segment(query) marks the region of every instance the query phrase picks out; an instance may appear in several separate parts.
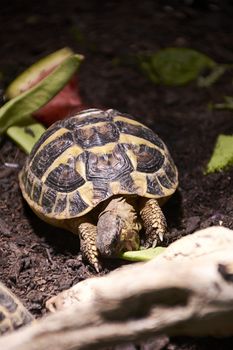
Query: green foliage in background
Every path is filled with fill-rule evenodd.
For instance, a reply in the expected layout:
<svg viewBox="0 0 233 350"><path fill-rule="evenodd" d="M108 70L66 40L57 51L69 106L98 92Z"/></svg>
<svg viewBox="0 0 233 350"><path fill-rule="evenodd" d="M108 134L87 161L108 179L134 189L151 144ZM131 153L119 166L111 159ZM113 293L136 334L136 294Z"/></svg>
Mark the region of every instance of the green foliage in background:
<svg viewBox="0 0 233 350"><path fill-rule="evenodd" d="M224 73L226 68L217 64L217 63L206 55L195 50L187 48L165 48L153 54L147 55L138 55L138 64L140 68L149 79L156 84L160 84L170 86L177 86L184 85L194 80L197 80L200 86L205 87L212 84ZM207 77L201 76L202 73L208 70L210 73Z"/></svg>

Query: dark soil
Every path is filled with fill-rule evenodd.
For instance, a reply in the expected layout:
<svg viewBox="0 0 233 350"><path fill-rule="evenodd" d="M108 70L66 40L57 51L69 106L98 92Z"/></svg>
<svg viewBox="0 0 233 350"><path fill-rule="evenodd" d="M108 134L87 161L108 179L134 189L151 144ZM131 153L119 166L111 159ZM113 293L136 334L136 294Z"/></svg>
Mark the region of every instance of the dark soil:
<svg viewBox="0 0 233 350"><path fill-rule="evenodd" d="M232 95L232 76L226 74L214 85L207 89L197 87L195 83L184 87L174 88L155 86L133 67L123 63L126 56L130 54L152 52L165 47L178 46L191 47L209 55L213 59L221 63L233 63L233 7L230 1L194 1L193 5L186 5L185 1L105 1L54 1L46 1L45 7L37 3L24 1L6 2L0 11L1 39L0 71L4 78L0 81L2 90L19 73L39 58L64 46L69 46L76 52L84 54L86 58L81 67L79 75L81 93L86 104L91 107L111 107L131 114L154 129L167 144L178 167L180 182L179 189L166 205L164 209L168 222L170 235L167 240L167 244L182 236L211 225L223 225L233 230L233 167L228 171L205 176L203 171L209 159L218 134L233 134L232 111L218 111L208 109L208 103L222 101L224 95ZM28 309L38 318L45 313L45 301L50 297L80 281L94 275L94 270L83 261L79 251L79 240L71 234L49 226L39 220L23 201L19 188L17 175L25 160L25 156L8 138L1 138L0 153L0 261L1 280L16 294L20 297ZM114 349L164 349L168 350L193 349L231 349L231 338L220 340L207 338L201 339L182 338L154 340L136 345L119 346ZM122 262L107 262L104 273L119 265Z"/></svg>

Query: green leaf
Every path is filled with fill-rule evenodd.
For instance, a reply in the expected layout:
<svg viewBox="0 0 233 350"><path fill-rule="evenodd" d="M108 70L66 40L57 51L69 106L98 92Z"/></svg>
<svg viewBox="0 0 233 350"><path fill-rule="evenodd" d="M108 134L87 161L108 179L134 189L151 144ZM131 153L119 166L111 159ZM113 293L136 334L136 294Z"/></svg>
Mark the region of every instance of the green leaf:
<svg viewBox="0 0 233 350"><path fill-rule="evenodd" d="M27 91L10 100L0 108L0 134L6 131L10 126L15 125L21 125L27 121L29 116L44 105L49 101L63 88L73 75L79 66L83 56L77 55L72 55L64 61L53 71L36 85Z"/></svg>
<svg viewBox="0 0 233 350"><path fill-rule="evenodd" d="M157 84L161 84L171 86L177 86L186 84L193 80L197 79L203 70L207 68L212 70L217 64L213 60L206 55L192 49L184 48L166 48L148 56L139 56L139 65L148 78L153 82Z"/></svg>
<svg viewBox="0 0 233 350"><path fill-rule="evenodd" d="M216 171L224 170L228 168L233 165L233 135L219 135L212 155L205 172L206 174L215 172Z"/></svg>
<svg viewBox="0 0 233 350"><path fill-rule="evenodd" d="M152 259L156 257L163 252L166 248L158 246L158 247L155 248L143 249L136 251L128 251L120 254L119 257L119 258L130 261L147 261Z"/></svg>
<svg viewBox="0 0 233 350"><path fill-rule="evenodd" d="M31 119L31 123L30 123L26 126L13 126L7 129L6 134L17 144L18 144L23 151L28 154L30 153L34 145L39 139L46 129L43 125Z"/></svg>
<svg viewBox="0 0 233 350"><path fill-rule="evenodd" d="M220 109L226 109L233 110L233 97L228 96L224 96L224 101L226 102L214 104L211 104L211 108Z"/></svg>

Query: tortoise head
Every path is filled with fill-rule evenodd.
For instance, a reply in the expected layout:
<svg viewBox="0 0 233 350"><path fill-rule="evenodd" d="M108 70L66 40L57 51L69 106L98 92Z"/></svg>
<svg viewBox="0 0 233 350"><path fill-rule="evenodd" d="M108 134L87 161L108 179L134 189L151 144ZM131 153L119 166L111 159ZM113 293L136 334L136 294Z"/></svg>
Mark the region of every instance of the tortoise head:
<svg viewBox="0 0 233 350"><path fill-rule="evenodd" d="M97 235L96 242L97 248L102 256L109 257L116 257L122 252L131 250L135 250L139 249L139 226L137 222L137 218L134 211L133 207L120 198L117 198L112 200L103 212L99 215L99 219L97 225Z"/></svg>

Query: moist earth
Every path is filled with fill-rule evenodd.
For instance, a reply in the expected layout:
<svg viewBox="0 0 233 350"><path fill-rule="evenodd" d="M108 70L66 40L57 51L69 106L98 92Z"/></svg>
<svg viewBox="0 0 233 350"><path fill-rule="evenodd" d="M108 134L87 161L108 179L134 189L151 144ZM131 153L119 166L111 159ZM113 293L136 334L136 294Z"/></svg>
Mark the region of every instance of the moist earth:
<svg viewBox="0 0 233 350"><path fill-rule="evenodd" d="M129 1L121 2L111 0L106 2L92 1L70 1L60 2L53 0L43 5L26 1L5 3L1 8L0 16L1 30L0 82L2 91L13 78L38 59L64 46L70 46L74 51L85 55L85 60L82 64L79 73L80 92L85 104L90 107L114 108L132 115L152 128L166 143L179 170L179 189L164 207L169 233L165 242L166 245L183 236L212 225L221 225L233 229L233 169L204 176L204 169L210 157L218 134L233 134L232 111L221 111L208 108L211 102L217 103L222 101L224 96L232 96L232 75L228 74L223 75L220 80L209 88L199 88L195 82L183 87L168 87L152 85L130 62L129 56L139 53L150 53L166 47L191 47L206 54L219 63L233 63L232 39L233 29L233 7L230 1L154 1L146 0L138 2ZM47 225L37 218L22 199L18 183L18 172L24 163L26 155L6 137L1 137L0 142L0 265L1 279L24 303L27 308L38 318L45 314L45 300L80 281L95 275L95 271L83 261L79 251L79 243L78 238L69 233ZM121 350L138 349L142 350L157 349L171 350L230 349L233 338L222 339L206 338L170 338L163 336L135 344L119 345L110 349ZM106 261L102 275L126 262L120 261Z"/></svg>

